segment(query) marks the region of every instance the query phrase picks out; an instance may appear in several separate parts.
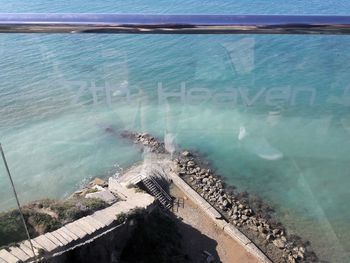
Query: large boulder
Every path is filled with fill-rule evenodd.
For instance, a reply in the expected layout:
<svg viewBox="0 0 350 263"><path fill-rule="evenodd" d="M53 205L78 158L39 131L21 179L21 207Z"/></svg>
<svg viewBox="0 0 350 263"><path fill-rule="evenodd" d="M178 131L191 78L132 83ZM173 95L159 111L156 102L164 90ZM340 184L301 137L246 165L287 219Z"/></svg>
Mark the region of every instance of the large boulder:
<svg viewBox="0 0 350 263"><path fill-rule="evenodd" d="M277 247L281 249L285 248L286 244L286 242L281 239L275 239L274 241L273 239L273 244Z"/></svg>
<svg viewBox="0 0 350 263"><path fill-rule="evenodd" d="M116 202L117 200L116 198L109 190L105 189L104 190L92 193L90 193L86 194L85 198L95 198L100 199L104 201L109 204L112 204Z"/></svg>

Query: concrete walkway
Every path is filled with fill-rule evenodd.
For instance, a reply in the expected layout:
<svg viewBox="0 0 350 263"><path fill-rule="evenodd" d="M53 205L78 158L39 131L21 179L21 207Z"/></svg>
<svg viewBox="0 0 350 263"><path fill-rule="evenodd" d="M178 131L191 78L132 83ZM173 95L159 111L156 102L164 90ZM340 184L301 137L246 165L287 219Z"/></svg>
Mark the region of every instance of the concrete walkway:
<svg viewBox="0 0 350 263"><path fill-rule="evenodd" d="M183 180L176 174L172 172L168 172L168 176L172 179L173 183L187 195L191 200L193 202L202 208L202 209L213 222L227 234L232 238L238 242L242 247L256 257L260 262L267 263L272 263L259 248L256 247L255 244L233 225L223 220L221 214L209 203L194 190Z"/></svg>
<svg viewBox="0 0 350 263"><path fill-rule="evenodd" d="M141 174L146 176L153 173L152 171L156 170L165 177L170 180L182 191L190 198L192 202L199 206L212 221L227 234L236 241L247 251L256 257L260 262L267 263L272 263L268 257L238 229L233 225L225 221L217 210L193 189L182 179L175 172L175 163L166 156L162 156L150 154L146 162L141 165L134 167L117 180L126 184L135 184L141 181L140 176L136 176L136 174Z"/></svg>
<svg viewBox="0 0 350 263"><path fill-rule="evenodd" d="M98 211L88 216L81 218L62 227L52 232L50 232L32 239L36 256L47 258L54 254L67 249L72 246L91 238L109 228L116 219L117 215L123 213L127 213L136 208L141 208L148 209L155 201L154 197L148 194L139 192L135 192L135 189L128 189L111 177L109 180L109 190L119 195L123 200L116 203L104 209ZM0 250L0 263L32 262L35 258L28 241L24 241L17 244L17 246L13 246L8 249L4 249Z"/></svg>

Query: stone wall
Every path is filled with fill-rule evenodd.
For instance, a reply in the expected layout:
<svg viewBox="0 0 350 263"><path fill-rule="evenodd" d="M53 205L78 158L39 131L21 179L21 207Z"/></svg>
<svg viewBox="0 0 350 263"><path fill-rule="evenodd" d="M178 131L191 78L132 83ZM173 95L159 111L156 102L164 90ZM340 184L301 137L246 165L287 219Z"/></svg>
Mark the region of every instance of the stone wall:
<svg viewBox="0 0 350 263"><path fill-rule="evenodd" d="M93 241L85 243L83 245L71 250L66 251L62 254L56 256L43 262L58 263L88 263L113 262L117 263L118 261L119 255L130 237L133 231L134 226L132 224L132 220L121 225L113 230L102 236L93 240Z"/></svg>

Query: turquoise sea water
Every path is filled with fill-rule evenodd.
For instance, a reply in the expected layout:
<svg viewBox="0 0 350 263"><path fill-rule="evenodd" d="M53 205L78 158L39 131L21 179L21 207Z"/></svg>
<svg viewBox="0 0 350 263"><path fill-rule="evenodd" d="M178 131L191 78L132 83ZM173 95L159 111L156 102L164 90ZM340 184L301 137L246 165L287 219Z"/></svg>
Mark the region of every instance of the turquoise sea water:
<svg viewBox="0 0 350 263"><path fill-rule="evenodd" d="M226 36L176 35L20 35L0 35L0 136L22 203L45 197L63 197L68 195L89 178L113 173L143 158L138 150L112 133L106 132L106 128L127 129L150 132L160 137L175 136L177 144L184 148L197 150L213 161L213 165L227 180L238 188L261 196L275 207L278 217L294 232L310 240L321 259L333 262L349 262L350 244L349 178L350 130L349 48L350 36L299 36L239 35ZM172 3L157 1L119 1L87 2L80 1L43 1L0 1L0 12L108 12L131 13L215 13L240 14L350 14L350 4L339 1L250 1L179 1ZM14 203L4 169L0 165L0 210L13 207Z"/></svg>

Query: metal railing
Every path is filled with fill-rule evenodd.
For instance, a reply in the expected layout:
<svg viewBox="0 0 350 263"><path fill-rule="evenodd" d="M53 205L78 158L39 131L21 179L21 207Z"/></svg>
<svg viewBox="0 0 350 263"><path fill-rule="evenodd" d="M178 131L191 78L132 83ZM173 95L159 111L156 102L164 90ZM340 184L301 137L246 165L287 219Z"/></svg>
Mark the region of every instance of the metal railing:
<svg viewBox="0 0 350 263"><path fill-rule="evenodd" d="M350 34L350 16L317 16L275 15L153 15L131 14L18 14L0 14L0 33L115 33L160 34Z"/></svg>

